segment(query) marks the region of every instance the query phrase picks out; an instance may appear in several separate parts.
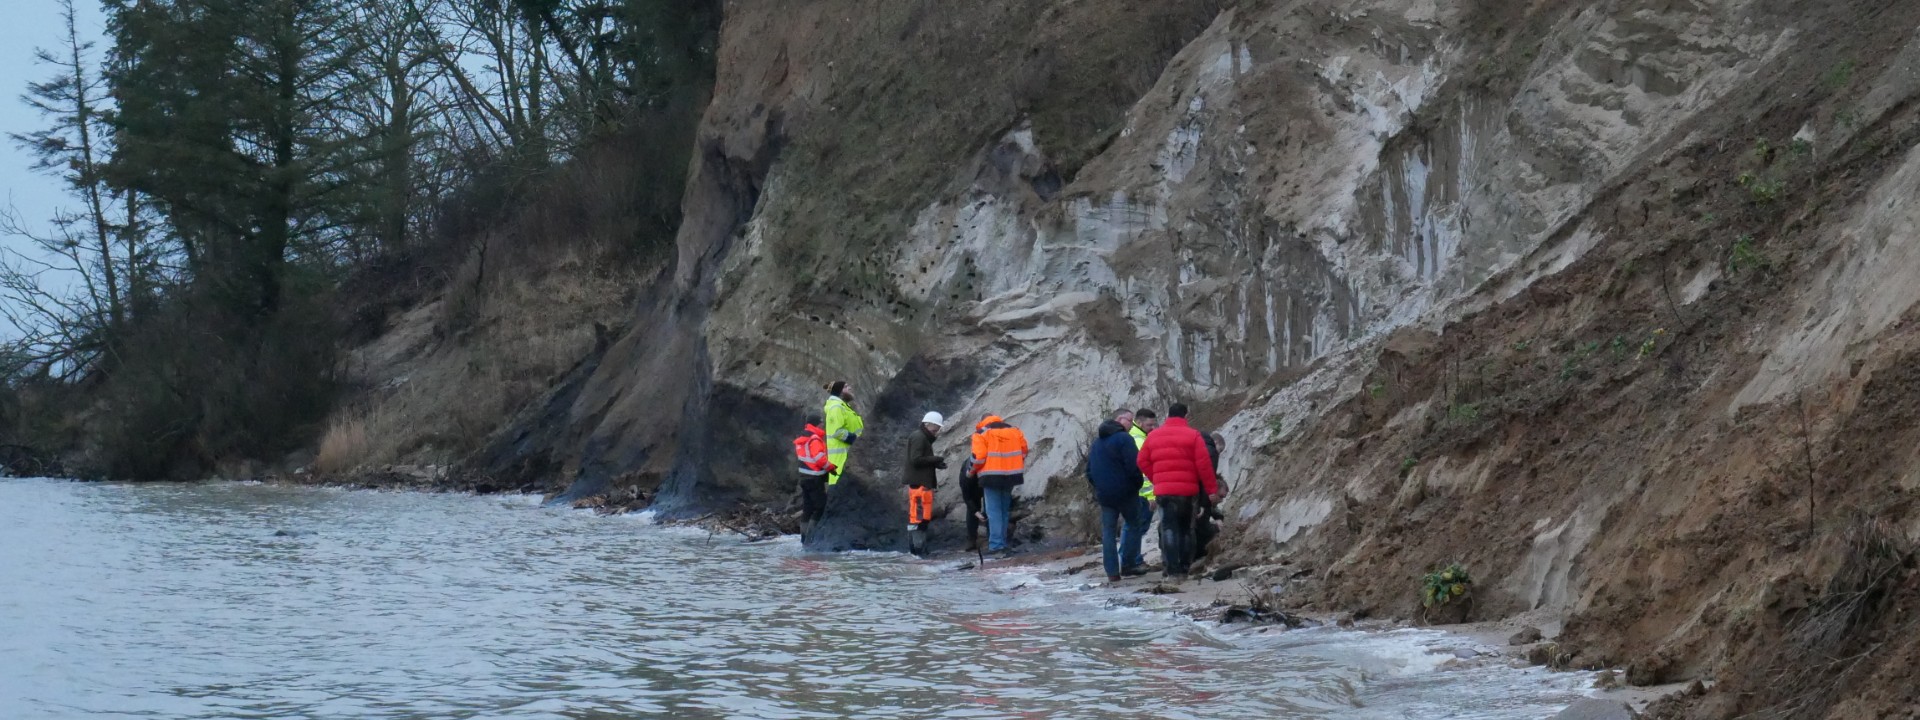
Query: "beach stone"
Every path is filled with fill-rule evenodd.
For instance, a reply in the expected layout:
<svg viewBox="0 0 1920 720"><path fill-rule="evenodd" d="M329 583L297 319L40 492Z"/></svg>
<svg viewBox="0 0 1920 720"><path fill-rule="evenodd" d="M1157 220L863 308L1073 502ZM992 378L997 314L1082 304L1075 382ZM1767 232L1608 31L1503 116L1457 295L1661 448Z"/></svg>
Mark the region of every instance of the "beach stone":
<svg viewBox="0 0 1920 720"><path fill-rule="evenodd" d="M1551 665L1558 647L1554 644L1543 644L1530 647L1526 653L1526 659L1533 665L1542 666Z"/></svg>
<svg viewBox="0 0 1920 720"><path fill-rule="evenodd" d="M1637 720L1638 716L1630 707L1623 702L1615 700L1587 699L1575 703L1553 716L1553 720Z"/></svg>
<svg viewBox="0 0 1920 720"><path fill-rule="evenodd" d="M1621 688L1621 683L1618 673L1611 669L1600 671L1594 682L1593 687L1598 689L1609 690Z"/></svg>
<svg viewBox="0 0 1920 720"><path fill-rule="evenodd" d="M1508 644L1513 646L1528 645L1539 642L1543 639L1543 634L1537 627L1527 626L1517 632L1509 638Z"/></svg>
<svg viewBox="0 0 1920 720"><path fill-rule="evenodd" d="M1626 683L1634 686L1645 687L1663 684L1671 671L1672 662L1666 655L1657 653L1651 656L1642 658L1631 663L1624 674Z"/></svg>

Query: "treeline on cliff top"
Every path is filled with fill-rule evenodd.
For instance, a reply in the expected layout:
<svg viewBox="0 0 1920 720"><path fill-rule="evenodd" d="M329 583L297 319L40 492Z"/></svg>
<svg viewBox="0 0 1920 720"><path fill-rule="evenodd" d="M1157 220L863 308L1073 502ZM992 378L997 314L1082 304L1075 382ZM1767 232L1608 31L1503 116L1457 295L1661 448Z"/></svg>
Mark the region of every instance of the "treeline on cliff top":
<svg viewBox="0 0 1920 720"><path fill-rule="evenodd" d="M6 215L5 230L26 241L0 258L0 306L14 333L0 351L0 442L50 454L85 447L77 473L136 479L196 476L224 459L274 459L309 441L337 394L341 346L376 331L380 318L365 317L368 295L445 280L417 270L434 258L459 258L526 203L585 193L636 215L635 248L668 242L676 225L694 126L711 85L720 10L713 0L105 0L106 37L96 44L74 23L73 0L64 0L67 23L49 31L39 58L45 72L22 96L45 118L42 129L12 138L35 154L37 168L71 193L70 207L27 223L17 209ZM610 188L557 188L556 168L585 162L646 163ZM622 157L594 157L594 147L622 147Z"/></svg>

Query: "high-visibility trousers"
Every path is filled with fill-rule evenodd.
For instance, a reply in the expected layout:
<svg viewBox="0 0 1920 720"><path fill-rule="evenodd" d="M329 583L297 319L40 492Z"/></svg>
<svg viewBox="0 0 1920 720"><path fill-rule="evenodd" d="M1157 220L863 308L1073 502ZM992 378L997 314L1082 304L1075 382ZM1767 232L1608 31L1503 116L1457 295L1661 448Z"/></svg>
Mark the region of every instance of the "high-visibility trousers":
<svg viewBox="0 0 1920 720"><path fill-rule="evenodd" d="M836 485L848 464L850 446L830 438L827 442L828 454L830 460L836 468L827 474L827 485L832 486Z"/></svg>
<svg viewBox="0 0 1920 720"><path fill-rule="evenodd" d="M931 522L934 502L934 491L930 488L909 488L908 494L909 510L909 524L918 525Z"/></svg>

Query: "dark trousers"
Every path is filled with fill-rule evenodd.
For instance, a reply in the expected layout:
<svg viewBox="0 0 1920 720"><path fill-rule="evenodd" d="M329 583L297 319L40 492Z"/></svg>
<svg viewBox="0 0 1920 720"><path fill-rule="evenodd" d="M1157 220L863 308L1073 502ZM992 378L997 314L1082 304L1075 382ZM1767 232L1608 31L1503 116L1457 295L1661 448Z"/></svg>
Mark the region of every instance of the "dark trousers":
<svg viewBox="0 0 1920 720"><path fill-rule="evenodd" d="M807 523L817 522L823 516L827 501L826 476L801 475L799 483L802 503L802 514L801 521Z"/></svg>
<svg viewBox="0 0 1920 720"><path fill-rule="evenodd" d="M1142 540L1152 515L1147 511L1145 501L1138 498L1131 498L1117 506L1101 503L1102 547L1103 566L1108 577L1119 577L1123 571L1135 569L1145 563L1141 555Z"/></svg>
<svg viewBox="0 0 1920 720"><path fill-rule="evenodd" d="M1199 496L1200 507L1197 513L1193 530L1195 541L1193 557L1197 559L1208 555L1210 543L1217 537L1220 531L1220 526L1216 520L1219 510L1206 496Z"/></svg>
<svg viewBox="0 0 1920 720"><path fill-rule="evenodd" d="M962 478L961 487L963 498L966 508L966 526L969 545L976 544L982 522L980 516L984 509L984 492L977 479L971 478Z"/></svg>
<svg viewBox="0 0 1920 720"><path fill-rule="evenodd" d="M1170 496L1162 495L1157 498L1162 514L1160 535L1165 575L1186 575L1195 556L1196 542L1194 531L1196 516L1202 501L1194 496Z"/></svg>

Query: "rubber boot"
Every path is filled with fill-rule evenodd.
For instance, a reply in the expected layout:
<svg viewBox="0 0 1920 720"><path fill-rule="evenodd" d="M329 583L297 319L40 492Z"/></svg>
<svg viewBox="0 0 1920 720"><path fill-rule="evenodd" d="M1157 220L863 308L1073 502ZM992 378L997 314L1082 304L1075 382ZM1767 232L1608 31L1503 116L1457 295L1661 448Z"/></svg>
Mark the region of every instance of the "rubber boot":
<svg viewBox="0 0 1920 720"><path fill-rule="evenodd" d="M910 553L919 557L927 557L927 533L923 524L909 525L909 536Z"/></svg>

